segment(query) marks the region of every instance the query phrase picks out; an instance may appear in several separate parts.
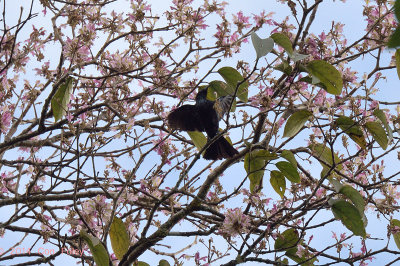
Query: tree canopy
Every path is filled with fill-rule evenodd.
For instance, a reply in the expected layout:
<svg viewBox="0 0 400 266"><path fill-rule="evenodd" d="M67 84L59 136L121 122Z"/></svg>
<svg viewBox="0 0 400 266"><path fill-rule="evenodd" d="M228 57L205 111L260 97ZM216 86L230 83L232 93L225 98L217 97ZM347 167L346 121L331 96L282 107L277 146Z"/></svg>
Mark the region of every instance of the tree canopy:
<svg viewBox="0 0 400 266"><path fill-rule="evenodd" d="M57 0L25 1L16 14L16 4L3 0L1 4L0 73L0 203L3 213L0 223L0 263L31 265L43 263L52 265L69 255L69 260L83 264L110 265L232 265L257 262L278 265L326 265L343 263L366 265L377 260L391 265L399 260L400 238L399 191L400 101L398 92L400 73L400 1L372 0L357 2L313 0L277 0L279 15L262 0L257 14L231 9L228 2L213 0L146 1L142 0ZM221 118L218 135L209 139L204 132L173 130L167 123L168 114L185 104L194 104L196 94L205 88L208 101L218 101L219 97L232 95L228 113ZM321 11L328 4L361 10L360 30L346 37L346 25ZM239 152L224 160L205 160L201 154L220 137L224 138ZM320 31L316 26L322 19L331 26Z"/></svg>

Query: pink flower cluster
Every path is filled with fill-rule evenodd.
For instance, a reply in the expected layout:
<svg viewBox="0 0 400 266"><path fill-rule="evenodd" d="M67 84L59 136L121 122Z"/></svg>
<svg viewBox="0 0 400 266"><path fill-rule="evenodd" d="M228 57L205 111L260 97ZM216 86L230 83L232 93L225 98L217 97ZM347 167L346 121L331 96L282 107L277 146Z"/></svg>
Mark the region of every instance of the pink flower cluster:
<svg viewBox="0 0 400 266"><path fill-rule="evenodd" d="M249 232L250 222L251 221L249 216L244 214L240 208L237 208L233 209L228 209L226 213L225 214L225 218L221 227L220 228L220 233L225 236L229 237L233 237L240 234Z"/></svg>

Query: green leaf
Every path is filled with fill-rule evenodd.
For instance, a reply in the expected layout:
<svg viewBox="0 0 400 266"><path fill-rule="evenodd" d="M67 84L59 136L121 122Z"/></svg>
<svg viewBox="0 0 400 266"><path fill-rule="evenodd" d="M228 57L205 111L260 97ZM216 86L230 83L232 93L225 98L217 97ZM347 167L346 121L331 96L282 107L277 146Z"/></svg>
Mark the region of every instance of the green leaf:
<svg viewBox="0 0 400 266"><path fill-rule="evenodd" d="M393 133L391 127L389 125L388 121L387 121L385 113L382 111L384 110L376 109L373 113L382 123L387 133L388 137L388 143L390 143L393 137Z"/></svg>
<svg viewBox="0 0 400 266"><path fill-rule="evenodd" d="M151 266L147 263L142 261L137 261L137 262L133 264L136 266Z"/></svg>
<svg viewBox="0 0 400 266"><path fill-rule="evenodd" d="M304 64L299 63L298 65L297 63L297 69L299 72L300 73L308 73L308 72ZM300 79L300 80L301 81L303 78ZM306 76L309 77L311 76Z"/></svg>
<svg viewBox="0 0 400 266"><path fill-rule="evenodd" d="M248 175L250 182L250 191L253 193L255 190L257 186L263 187L262 186L262 177L263 179L265 169L264 169L266 164L269 160L276 159L277 155L269 152L265 150L255 150L245 155L244 163L244 167Z"/></svg>
<svg viewBox="0 0 400 266"><path fill-rule="evenodd" d="M283 137L291 137L295 136L308 120L312 115L312 112L311 112L307 110L301 110L292 114L289 118L285 126L284 131Z"/></svg>
<svg viewBox="0 0 400 266"><path fill-rule="evenodd" d="M396 0L394 6L394 12L396 17L399 22L400 20L400 1L398 0Z"/></svg>
<svg viewBox="0 0 400 266"><path fill-rule="evenodd" d="M395 53L395 60L396 64L397 74L400 80L400 49L397 49Z"/></svg>
<svg viewBox="0 0 400 266"><path fill-rule="evenodd" d="M109 235L110 235L111 245L114 252L116 256L121 261L123 257L128 250L130 245L130 241L128 232L125 226L125 225L121 219L115 216L111 225Z"/></svg>
<svg viewBox="0 0 400 266"><path fill-rule="evenodd" d="M297 167L297 162L294 155L291 151L287 150L283 150L281 154L281 157L285 159L291 163L296 169Z"/></svg>
<svg viewBox="0 0 400 266"><path fill-rule="evenodd" d="M309 55L301 54L294 51L291 57L291 59L295 62L305 59L309 57Z"/></svg>
<svg viewBox="0 0 400 266"><path fill-rule="evenodd" d="M336 95L340 95L342 90L343 84L342 76L338 70L330 64L323 60L315 60L308 63L307 68L308 72L314 77L318 78L326 87L327 92Z"/></svg>
<svg viewBox="0 0 400 266"><path fill-rule="evenodd" d="M308 76L306 76L302 78L301 77L300 81L305 82L309 84L315 85L325 90L327 90L326 86L322 83L321 83L319 79L318 79L313 76L314 77Z"/></svg>
<svg viewBox="0 0 400 266"><path fill-rule="evenodd" d="M62 118L65 114L67 109L67 106L70 100L70 97L74 80L72 77L67 77L64 83L61 84L54 95L51 101L51 107L55 121L57 121Z"/></svg>
<svg viewBox="0 0 400 266"><path fill-rule="evenodd" d="M80 233L81 238L86 242L89 247L96 265L101 266L109 266L109 255L107 251L100 240L96 237L88 234L85 230L81 230Z"/></svg>
<svg viewBox="0 0 400 266"><path fill-rule="evenodd" d="M289 262L287 258L279 258L278 257L277 262L281 263L277 265L289 265Z"/></svg>
<svg viewBox="0 0 400 266"><path fill-rule="evenodd" d="M298 173L296 168L290 163L288 162L283 161L276 163L276 166L282 173L287 179L294 183L298 183L300 182L300 178L299 173Z"/></svg>
<svg viewBox="0 0 400 266"><path fill-rule="evenodd" d="M340 190L339 193L340 193L344 195L349 199L351 200L351 201L358 210L362 216L364 213L365 205L364 200L360 193L355 189L349 185L343 185Z"/></svg>
<svg viewBox="0 0 400 266"><path fill-rule="evenodd" d="M292 68L288 63L287 61L282 61L284 62L274 67L274 69L275 69L284 73L287 75L290 75L291 74L293 69Z"/></svg>
<svg viewBox="0 0 400 266"><path fill-rule="evenodd" d="M388 139L385 131L379 122L367 122L366 121L365 126L369 132L372 136L382 148L382 149L386 150L386 149L388 145Z"/></svg>
<svg viewBox="0 0 400 266"><path fill-rule="evenodd" d="M397 27L393 34L391 36L387 44L388 48L395 48L400 46L400 27Z"/></svg>
<svg viewBox="0 0 400 266"><path fill-rule="evenodd" d="M343 185L338 192L344 195L349 199L350 199L353 204L358 210L361 216L364 223L364 227L368 226L367 225L368 221L364 213L365 205L364 200L361 195L357 190L352 187L348 185Z"/></svg>
<svg viewBox="0 0 400 266"><path fill-rule="evenodd" d="M293 55L293 51L292 44L289 38L285 35L281 33L275 33L271 35L271 37L274 41L274 42L280 46L285 49L289 56L291 56Z"/></svg>
<svg viewBox="0 0 400 266"><path fill-rule="evenodd" d="M218 70L218 72L223 78L225 80L227 84L233 88L233 92L235 91L238 83L242 81L241 85L238 88L236 96L241 100L246 103L248 100L248 89L249 85L248 81L242 82L244 80L243 76L235 69L231 67L223 67Z"/></svg>
<svg viewBox="0 0 400 266"><path fill-rule="evenodd" d="M326 164L321 163L322 166L327 168L333 167L331 166L335 163L336 164L340 162L340 160L335 152L334 154L333 152L333 158L331 149L322 144L316 143L312 144L308 147L311 151L314 157L318 158L320 160ZM342 169L342 165L338 164L340 165L336 165L337 170L341 170Z"/></svg>
<svg viewBox="0 0 400 266"><path fill-rule="evenodd" d="M234 89L233 87L229 86L225 82L217 80L216 80L209 82L209 88L210 88L217 93L218 96L233 95L235 90ZM217 98L213 99L214 100Z"/></svg>
<svg viewBox="0 0 400 266"><path fill-rule="evenodd" d="M266 55L273 50L274 40L271 38L261 39L256 33L252 33L251 35L251 39L256 52L257 59L258 59Z"/></svg>
<svg viewBox="0 0 400 266"><path fill-rule="evenodd" d="M274 248L277 249L285 249L295 247L299 241L299 235L297 231L293 228L292 228L285 230L282 234L278 234L278 236L276 240L275 241Z"/></svg>
<svg viewBox="0 0 400 266"><path fill-rule="evenodd" d="M310 266L314 265L314 262L319 260L316 259L318 258L314 258L310 260L307 259L313 256L309 251L305 250L303 255L301 258L296 254L297 250L297 247L295 247L290 249L284 254L289 258L303 266ZM304 262L305 261L307 262Z"/></svg>
<svg viewBox="0 0 400 266"><path fill-rule="evenodd" d="M207 94L206 99L210 101L215 101L217 99L217 95L215 91L215 90L210 87L207 90Z"/></svg>
<svg viewBox="0 0 400 266"><path fill-rule="evenodd" d="M337 218L341 220L341 221L345 226L348 229L356 235L361 236L365 239L366 233L364 226L364 223L358 209L352 204L344 200L336 200L331 204L332 211Z"/></svg>
<svg viewBox="0 0 400 266"><path fill-rule="evenodd" d="M330 168L327 167L327 166L320 164L324 167L323 168L320 174L321 178L324 178L328 173L330 169ZM334 173L335 172L331 171L329 177L328 175L328 179L332 179L334 175Z"/></svg>
<svg viewBox="0 0 400 266"><path fill-rule="evenodd" d="M285 191L286 187L286 182L284 177L282 173L278 171L274 170L275 171L271 171L270 180L271 185L276 192L283 198L284 196Z"/></svg>
<svg viewBox="0 0 400 266"><path fill-rule="evenodd" d="M207 141L207 139L202 132L194 131L187 131L188 134L191 139L196 147L199 151L206 145Z"/></svg>
<svg viewBox="0 0 400 266"><path fill-rule="evenodd" d="M262 179L264 175L265 160L261 158L258 158L249 154L246 154L244 161L244 166L247 173L249 177L250 183L250 189L251 193L255 192L255 191L257 187L261 188L262 186Z"/></svg>
<svg viewBox="0 0 400 266"><path fill-rule="evenodd" d="M345 116L340 116L336 121L336 123L340 129L341 129L354 141L363 149L366 149L367 144L362 131L360 127L350 118Z"/></svg>
<svg viewBox="0 0 400 266"><path fill-rule="evenodd" d="M160 259L158 266L170 266L170 265L168 261L164 259L162 259L161 261Z"/></svg>
<svg viewBox="0 0 400 266"><path fill-rule="evenodd" d="M339 193L339 192L342 188L344 185L341 184L338 180L334 178L330 178L329 180L332 185L333 185L336 192Z"/></svg>
<svg viewBox="0 0 400 266"><path fill-rule="evenodd" d="M400 231L399 232L393 233L392 233L397 247L398 247L399 250L400 248ZM393 230L395 228L393 227L398 227L400 229L400 221L396 219L392 219L391 222L391 226Z"/></svg>

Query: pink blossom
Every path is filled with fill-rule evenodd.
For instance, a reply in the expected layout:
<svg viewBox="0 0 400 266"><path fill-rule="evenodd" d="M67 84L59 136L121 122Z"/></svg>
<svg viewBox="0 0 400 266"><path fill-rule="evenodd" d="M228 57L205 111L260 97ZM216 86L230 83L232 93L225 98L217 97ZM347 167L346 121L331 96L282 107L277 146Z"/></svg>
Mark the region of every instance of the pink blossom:
<svg viewBox="0 0 400 266"><path fill-rule="evenodd" d="M305 252L305 251L304 247L300 244L298 244L297 247L296 255L300 257L300 258L303 257L303 256Z"/></svg>
<svg viewBox="0 0 400 266"><path fill-rule="evenodd" d="M226 213L225 214L225 218L223 223L220 229L220 231L223 235L232 236L230 237L235 236L239 234L248 232L249 231L250 223L250 219L248 215L243 214L242 210L238 208L234 208L236 209L228 209Z"/></svg>
<svg viewBox="0 0 400 266"><path fill-rule="evenodd" d="M265 91L266 95L268 96L272 96L274 92L272 88L268 87Z"/></svg>
<svg viewBox="0 0 400 266"><path fill-rule="evenodd" d="M239 36L237 32L235 32L235 33L231 35L230 40L232 42L236 42L239 38Z"/></svg>
<svg viewBox="0 0 400 266"><path fill-rule="evenodd" d="M316 193L316 196L317 198L321 198L325 193L325 189L323 188L319 188Z"/></svg>
<svg viewBox="0 0 400 266"><path fill-rule="evenodd" d="M369 106L371 110L372 110L376 109L379 105L379 102L375 100L373 100L370 104Z"/></svg>
<svg viewBox="0 0 400 266"><path fill-rule="evenodd" d="M12 117L11 112L9 111L4 112L1 116L1 127L0 129L2 133L3 131L3 133L7 131L11 123Z"/></svg>
<svg viewBox="0 0 400 266"><path fill-rule="evenodd" d="M205 261L207 260L207 256L200 257L200 253L198 252L196 252L195 256L195 260L196 264L200 264L201 259L202 260Z"/></svg>
<svg viewBox="0 0 400 266"><path fill-rule="evenodd" d="M249 17L244 16L242 11L241 11L237 13L237 21L241 23L249 23Z"/></svg>
<svg viewBox="0 0 400 266"><path fill-rule="evenodd" d="M73 117L73 115L68 111L66 115L67 120L70 122L72 121Z"/></svg>
<svg viewBox="0 0 400 266"><path fill-rule="evenodd" d="M281 128L284 123L285 123L285 119L284 118L280 118L278 122L278 128Z"/></svg>

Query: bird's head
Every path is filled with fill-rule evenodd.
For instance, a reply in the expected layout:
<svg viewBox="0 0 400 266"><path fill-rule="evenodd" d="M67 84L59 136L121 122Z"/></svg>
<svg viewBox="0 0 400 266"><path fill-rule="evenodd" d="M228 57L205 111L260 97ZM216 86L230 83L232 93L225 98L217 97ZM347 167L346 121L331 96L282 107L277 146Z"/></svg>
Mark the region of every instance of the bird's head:
<svg viewBox="0 0 400 266"><path fill-rule="evenodd" d="M196 104L200 104L199 103L207 101L207 95L208 87L207 87L203 89L198 92L195 99L196 100Z"/></svg>

